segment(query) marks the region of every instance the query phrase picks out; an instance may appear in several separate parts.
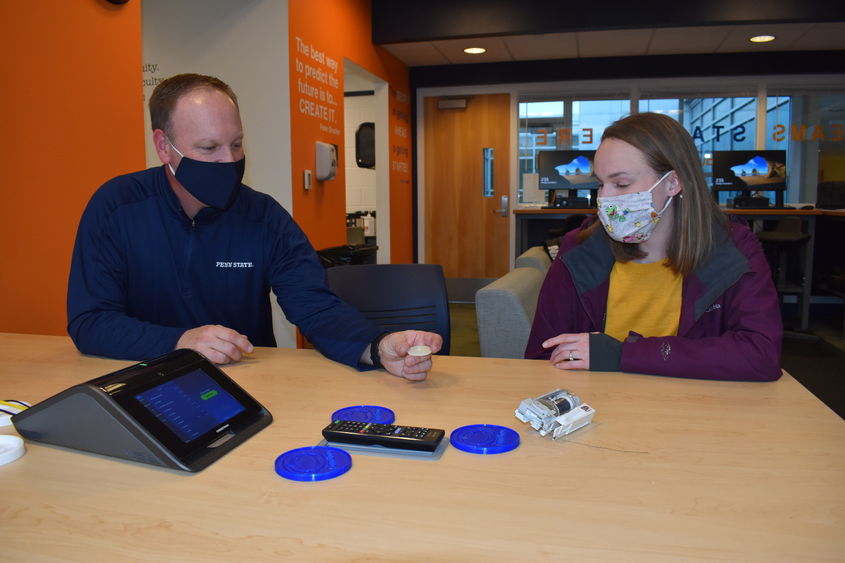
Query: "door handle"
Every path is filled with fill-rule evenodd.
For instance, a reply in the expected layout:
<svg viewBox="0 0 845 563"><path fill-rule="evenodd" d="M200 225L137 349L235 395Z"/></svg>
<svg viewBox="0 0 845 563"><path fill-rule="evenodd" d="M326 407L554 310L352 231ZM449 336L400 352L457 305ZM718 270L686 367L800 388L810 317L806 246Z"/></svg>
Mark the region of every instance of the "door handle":
<svg viewBox="0 0 845 563"><path fill-rule="evenodd" d="M500 213L502 217L507 217L509 206L509 197L504 194L501 198L501 208L494 210L494 213Z"/></svg>

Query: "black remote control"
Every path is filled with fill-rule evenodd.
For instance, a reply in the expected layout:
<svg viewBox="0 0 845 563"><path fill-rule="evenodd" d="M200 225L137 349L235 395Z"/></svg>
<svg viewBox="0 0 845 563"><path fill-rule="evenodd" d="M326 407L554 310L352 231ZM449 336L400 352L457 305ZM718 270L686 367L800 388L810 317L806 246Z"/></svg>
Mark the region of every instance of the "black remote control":
<svg viewBox="0 0 845 563"><path fill-rule="evenodd" d="M366 445L379 445L391 448L426 451L434 451L439 445L445 434L445 430L417 427L339 420L335 420L322 430L323 437L329 442L336 442Z"/></svg>

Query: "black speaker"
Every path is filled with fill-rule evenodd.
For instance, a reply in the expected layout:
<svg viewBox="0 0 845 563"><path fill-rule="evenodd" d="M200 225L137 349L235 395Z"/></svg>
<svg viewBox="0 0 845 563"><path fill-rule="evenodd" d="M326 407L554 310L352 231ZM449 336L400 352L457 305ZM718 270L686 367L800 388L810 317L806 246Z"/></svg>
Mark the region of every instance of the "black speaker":
<svg viewBox="0 0 845 563"><path fill-rule="evenodd" d="M365 122L360 124L355 134L356 156L356 160L358 167L364 168L375 169L375 164L374 123L370 122Z"/></svg>

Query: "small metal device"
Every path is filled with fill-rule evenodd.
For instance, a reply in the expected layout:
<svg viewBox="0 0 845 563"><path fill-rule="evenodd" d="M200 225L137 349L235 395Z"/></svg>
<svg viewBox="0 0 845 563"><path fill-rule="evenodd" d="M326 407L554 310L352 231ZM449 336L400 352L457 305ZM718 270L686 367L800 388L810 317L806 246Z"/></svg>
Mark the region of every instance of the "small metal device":
<svg viewBox="0 0 845 563"><path fill-rule="evenodd" d="M543 436L551 433L554 439L570 433L590 423L595 412L594 408L582 403L579 397L567 391L561 389L557 389L534 398L524 399L516 410L515 415L518 419L529 424Z"/></svg>

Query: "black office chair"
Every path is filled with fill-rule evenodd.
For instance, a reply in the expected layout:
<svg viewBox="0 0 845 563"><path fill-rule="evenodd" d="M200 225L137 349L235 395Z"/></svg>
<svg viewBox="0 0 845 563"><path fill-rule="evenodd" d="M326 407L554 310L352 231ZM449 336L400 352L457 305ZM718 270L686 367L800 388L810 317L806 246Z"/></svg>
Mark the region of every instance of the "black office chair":
<svg viewBox="0 0 845 563"><path fill-rule="evenodd" d="M443 344L439 354L448 355L450 351L450 316L444 274L441 266L432 264L363 264L333 267L326 270L329 286L339 297L359 310L369 319L386 331L419 330L434 332L442 336Z"/></svg>

